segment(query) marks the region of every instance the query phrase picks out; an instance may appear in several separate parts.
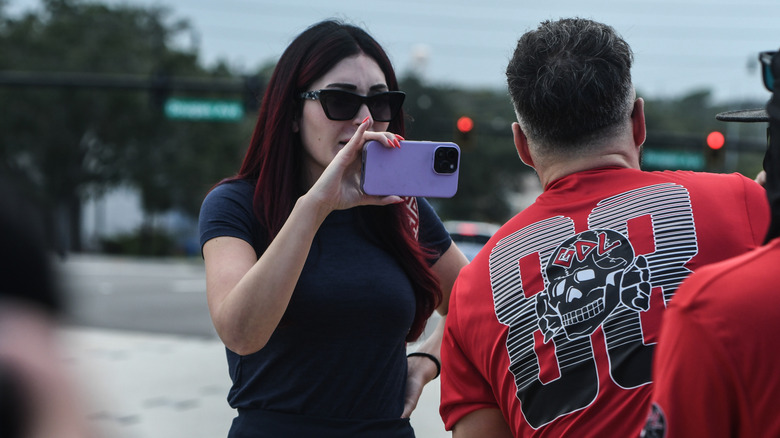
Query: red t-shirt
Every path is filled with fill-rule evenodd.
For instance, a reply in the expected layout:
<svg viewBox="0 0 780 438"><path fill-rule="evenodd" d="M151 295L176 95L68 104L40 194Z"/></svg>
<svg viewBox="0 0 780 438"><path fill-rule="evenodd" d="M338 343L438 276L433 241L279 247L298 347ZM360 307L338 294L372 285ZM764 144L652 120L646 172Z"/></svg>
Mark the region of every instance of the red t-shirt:
<svg viewBox="0 0 780 438"><path fill-rule="evenodd" d="M645 428L647 437L739 436L744 437L779 437L780 433L777 396L780 392L780 375L777 364L780 352L780 250L780 239L775 239L767 245L738 257L702 268L684 282L666 312L653 367L654 385L653 406Z"/></svg>
<svg viewBox="0 0 780 438"><path fill-rule="evenodd" d="M452 294L442 350L443 365L441 414L448 430L467 414L481 408L500 408L514 436L638 436L648 413L651 389L651 366L661 314L684 278L699 267L749 251L761 244L768 225L769 211L764 188L739 174L723 175L688 172L645 172L633 169L603 168L572 174L550 184L536 202L505 224L459 277Z"/></svg>

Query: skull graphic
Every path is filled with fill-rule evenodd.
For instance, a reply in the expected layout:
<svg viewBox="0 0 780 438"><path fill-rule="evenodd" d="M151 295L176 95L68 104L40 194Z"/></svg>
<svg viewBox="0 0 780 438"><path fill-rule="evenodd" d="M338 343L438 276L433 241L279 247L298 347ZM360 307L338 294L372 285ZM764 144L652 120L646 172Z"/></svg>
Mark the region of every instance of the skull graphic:
<svg viewBox="0 0 780 438"><path fill-rule="evenodd" d="M536 310L545 343L562 328L569 340L591 335L617 307L623 301L622 290L625 287L635 294L646 291L649 297L649 273L643 256L640 263L635 263L633 247L625 236L613 230L588 230L572 237L559 245L551 255L546 267L546 272L549 282L545 290L537 295ZM631 282L643 283L640 288L633 285L625 285L624 276ZM643 306L631 304L630 307L635 308ZM638 302L636 296L630 298ZM641 269L640 275L634 272Z"/></svg>

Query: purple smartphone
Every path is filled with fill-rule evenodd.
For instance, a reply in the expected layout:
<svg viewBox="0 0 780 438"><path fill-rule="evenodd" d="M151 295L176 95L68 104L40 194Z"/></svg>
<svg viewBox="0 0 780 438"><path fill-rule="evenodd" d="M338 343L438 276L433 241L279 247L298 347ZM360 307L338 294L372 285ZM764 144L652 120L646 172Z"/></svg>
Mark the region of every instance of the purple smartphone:
<svg viewBox="0 0 780 438"><path fill-rule="evenodd" d="M401 149L387 147L376 141L370 141L364 146L361 185L366 194L384 196L388 195L448 198L455 195L458 184L460 149L455 143L447 142L412 141L401 141Z"/></svg>

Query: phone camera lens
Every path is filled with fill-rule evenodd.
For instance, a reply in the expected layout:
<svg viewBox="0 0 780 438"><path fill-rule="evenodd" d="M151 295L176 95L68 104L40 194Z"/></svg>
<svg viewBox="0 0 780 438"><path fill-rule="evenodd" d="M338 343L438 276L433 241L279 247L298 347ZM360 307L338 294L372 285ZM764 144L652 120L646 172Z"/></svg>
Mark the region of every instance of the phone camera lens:
<svg viewBox="0 0 780 438"><path fill-rule="evenodd" d="M456 148L447 146L440 146L435 153L434 168L435 172L444 174L453 173L457 170L458 156L458 151Z"/></svg>

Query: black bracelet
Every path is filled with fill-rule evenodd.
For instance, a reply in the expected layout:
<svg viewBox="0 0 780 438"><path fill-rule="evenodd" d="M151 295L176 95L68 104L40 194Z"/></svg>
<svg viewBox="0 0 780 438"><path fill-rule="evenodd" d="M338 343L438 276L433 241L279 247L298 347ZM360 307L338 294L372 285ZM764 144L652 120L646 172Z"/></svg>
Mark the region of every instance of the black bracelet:
<svg viewBox="0 0 780 438"><path fill-rule="evenodd" d="M434 379L438 377L440 375L441 371L441 364L440 362L434 355L422 352L412 352L407 355L407 357L411 357L416 356L425 357L433 361L435 364L437 368L437 372L435 376L434 375Z"/></svg>

